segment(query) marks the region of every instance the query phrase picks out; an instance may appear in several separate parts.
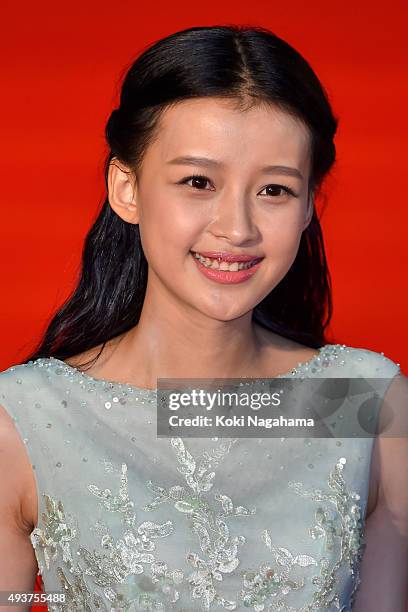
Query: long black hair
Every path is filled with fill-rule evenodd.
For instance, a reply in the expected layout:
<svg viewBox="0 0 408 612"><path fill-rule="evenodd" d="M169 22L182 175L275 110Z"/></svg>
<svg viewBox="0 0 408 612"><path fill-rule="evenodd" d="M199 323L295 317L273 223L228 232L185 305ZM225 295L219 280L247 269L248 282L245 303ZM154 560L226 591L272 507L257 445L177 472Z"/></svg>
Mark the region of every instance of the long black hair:
<svg viewBox="0 0 408 612"><path fill-rule="evenodd" d="M311 134L311 158L310 192L316 195L335 160L334 138L337 124L324 89L308 62L290 45L267 29L258 26L222 25L210 27L194 27L174 33L154 43L141 53L128 70L122 83L119 107L113 110L106 124L105 133L109 149L104 168L106 193L108 189L108 172L111 161L116 158L136 172L154 135L162 112L170 105L186 99L211 96L233 99L240 105L263 102L274 105L303 121ZM103 344L97 358L108 341L128 331L138 323L143 305L147 281L148 264L142 249L138 225L125 222L112 209L106 194L97 216L84 241L81 270L76 288L62 306L52 317L38 346L25 361L52 356L62 360ZM297 256L284 278L253 310L253 320L276 333L316 349L326 344L325 332L332 315L331 284L320 223L314 206L312 221L302 234Z"/></svg>

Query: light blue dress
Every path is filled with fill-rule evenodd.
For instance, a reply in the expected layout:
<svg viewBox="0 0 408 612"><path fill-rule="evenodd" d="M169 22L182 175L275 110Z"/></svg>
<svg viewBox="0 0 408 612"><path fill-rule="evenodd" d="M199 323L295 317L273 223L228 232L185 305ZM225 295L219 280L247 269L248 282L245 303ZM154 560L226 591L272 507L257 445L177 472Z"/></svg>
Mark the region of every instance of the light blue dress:
<svg viewBox="0 0 408 612"><path fill-rule="evenodd" d="M94 378L55 358L42 358L27 364L15 365L0 373L0 402L13 419L26 448L35 473L39 503L37 524L30 536L46 592L63 591L65 602L48 603L50 611L173 611L178 612L236 610L308 612L318 610L350 611L360 581L359 568L364 550L364 526L373 438L157 438L156 433L156 391ZM379 377L390 380L399 372L399 365L378 352L330 343L321 348L318 356L280 377ZM355 403L344 403L340 418L357 409Z"/></svg>

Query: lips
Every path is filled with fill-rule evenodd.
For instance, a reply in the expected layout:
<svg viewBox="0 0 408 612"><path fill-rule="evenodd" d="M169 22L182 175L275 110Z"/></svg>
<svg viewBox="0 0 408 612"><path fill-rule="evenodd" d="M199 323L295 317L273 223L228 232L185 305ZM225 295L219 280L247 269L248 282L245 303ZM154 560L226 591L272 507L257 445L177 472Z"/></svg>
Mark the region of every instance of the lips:
<svg viewBox="0 0 408 612"><path fill-rule="evenodd" d="M256 262L260 261L264 258L254 255L238 254L234 254L225 252L213 251L202 252L190 251L194 254L196 254L212 259L216 259L220 262L224 261L228 263L235 262Z"/></svg>

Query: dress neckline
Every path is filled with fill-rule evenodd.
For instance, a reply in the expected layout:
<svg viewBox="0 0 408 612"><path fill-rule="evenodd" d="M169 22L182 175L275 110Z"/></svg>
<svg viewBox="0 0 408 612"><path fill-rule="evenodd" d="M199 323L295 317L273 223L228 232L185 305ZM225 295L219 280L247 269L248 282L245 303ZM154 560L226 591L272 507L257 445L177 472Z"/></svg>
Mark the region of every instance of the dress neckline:
<svg viewBox="0 0 408 612"><path fill-rule="evenodd" d="M154 396L157 392L157 387L153 388L139 387L133 384L114 381L102 378L96 378L86 373L58 358L52 356L48 357L37 358L37 364L42 365L54 363L57 367L56 371L70 376L83 385L86 383L92 383L92 386L101 386L105 388L122 390L126 389L131 392L136 392ZM319 348L317 353L311 358L303 362L299 362L292 370L269 378L272 380L276 379L301 376L310 372L313 374L323 372L335 362L339 355L339 351L344 351L347 345L341 344L326 344Z"/></svg>

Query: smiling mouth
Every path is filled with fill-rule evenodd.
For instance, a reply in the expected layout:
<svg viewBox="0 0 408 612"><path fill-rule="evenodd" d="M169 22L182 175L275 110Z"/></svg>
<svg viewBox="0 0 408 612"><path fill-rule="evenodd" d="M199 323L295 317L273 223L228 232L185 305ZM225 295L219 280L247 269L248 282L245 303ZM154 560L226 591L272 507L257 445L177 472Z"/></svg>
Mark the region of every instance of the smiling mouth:
<svg viewBox="0 0 408 612"><path fill-rule="evenodd" d="M190 251L194 258L207 268L215 270L235 272L248 269L259 263L264 257L256 257L248 260L248 256L244 256L223 254L216 256L209 257L193 251ZM231 261L226 261L227 258Z"/></svg>

